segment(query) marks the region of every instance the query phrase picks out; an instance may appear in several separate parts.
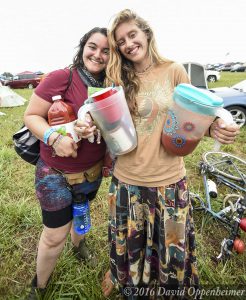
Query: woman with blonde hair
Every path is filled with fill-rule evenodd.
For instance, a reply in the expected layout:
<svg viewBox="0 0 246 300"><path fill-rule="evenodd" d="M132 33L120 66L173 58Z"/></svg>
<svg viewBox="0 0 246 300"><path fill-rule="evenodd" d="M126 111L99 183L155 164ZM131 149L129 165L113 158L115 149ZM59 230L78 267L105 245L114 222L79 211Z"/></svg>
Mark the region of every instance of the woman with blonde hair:
<svg viewBox="0 0 246 300"><path fill-rule="evenodd" d="M138 142L138 147L131 152L118 157L115 166L109 193L109 234L110 256L110 269L106 274L102 284L103 293L107 297L111 292L114 285L118 284L124 297L129 299L148 299L153 295L155 287L157 297L159 287L172 290L177 293L191 286L197 288L199 284L197 267L195 237L191 203L189 197L186 174L183 158L168 154L161 143L161 134L163 129L166 112L172 101L173 90L179 83L189 83L189 79L183 66L160 56L157 50L153 32L147 22L129 9L125 9L117 14L108 33L110 56L106 71L108 85L113 84L123 86L130 111L136 127ZM211 136L216 138L222 143L232 143L238 133L238 126L225 126L219 118L213 124L210 129ZM144 293L139 294L141 288Z"/></svg>

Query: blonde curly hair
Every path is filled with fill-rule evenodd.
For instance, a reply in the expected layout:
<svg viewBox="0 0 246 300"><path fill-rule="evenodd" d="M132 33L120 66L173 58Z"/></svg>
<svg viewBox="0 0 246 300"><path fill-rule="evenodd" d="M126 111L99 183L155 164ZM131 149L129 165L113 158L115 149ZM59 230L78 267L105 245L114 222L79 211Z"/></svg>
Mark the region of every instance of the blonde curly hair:
<svg viewBox="0 0 246 300"><path fill-rule="evenodd" d="M151 63L160 64L169 61L161 57L157 50L156 44L153 31L149 25L145 20L129 9L124 9L117 14L114 19L111 27L108 32L109 49L110 49L109 61L107 65L106 72L106 85L109 86L113 84L122 86L124 90L128 104L131 114L136 115L138 110L136 100L136 96L138 93L140 85L140 82L132 62L126 59L120 52L117 45L115 38L115 32L118 26L123 23L134 21L137 26L141 30L146 34L148 41L148 53Z"/></svg>

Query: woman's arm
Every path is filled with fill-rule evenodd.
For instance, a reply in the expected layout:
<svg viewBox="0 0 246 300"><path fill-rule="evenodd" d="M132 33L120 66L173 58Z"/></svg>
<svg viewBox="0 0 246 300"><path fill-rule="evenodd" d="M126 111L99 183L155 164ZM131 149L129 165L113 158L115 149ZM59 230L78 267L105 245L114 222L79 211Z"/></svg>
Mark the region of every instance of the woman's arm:
<svg viewBox="0 0 246 300"><path fill-rule="evenodd" d="M24 114L24 122L27 127L31 130L36 137L43 141L44 134L46 130L50 128L47 121L48 111L52 104L33 93L31 97L30 101Z"/></svg>
<svg viewBox="0 0 246 300"><path fill-rule="evenodd" d="M44 134L46 130L50 128L50 127L47 121L48 111L51 105L51 104L40 97L34 93L32 94L29 104L25 112L24 117L24 122L27 127L32 131L34 135L42 141L44 140ZM66 157L70 156L75 157L77 156L77 146L73 139L65 135L59 142L59 143L55 149L56 154L62 157ZM50 136L47 143L51 146L59 134L57 132L53 132Z"/></svg>

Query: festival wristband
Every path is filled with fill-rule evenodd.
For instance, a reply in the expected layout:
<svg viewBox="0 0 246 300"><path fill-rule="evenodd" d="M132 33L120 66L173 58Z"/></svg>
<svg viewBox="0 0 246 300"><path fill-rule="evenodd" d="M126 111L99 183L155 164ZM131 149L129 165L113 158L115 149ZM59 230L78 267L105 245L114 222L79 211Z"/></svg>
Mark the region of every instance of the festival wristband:
<svg viewBox="0 0 246 300"><path fill-rule="evenodd" d="M56 140L52 145L52 148L55 150L57 146L58 146L60 142L64 137L64 136L60 134Z"/></svg>
<svg viewBox="0 0 246 300"><path fill-rule="evenodd" d="M50 143L50 146L53 146L58 139L60 135L61 137L61 134L58 134L54 139L51 145Z"/></svg>
<svg viewBox="0 0 246 300"><path fill-rule="evenodd" d="M48 144L48 140L51 134L56 131L56 129L51 127L52 128L49 128L45 131L43 139L43 141L47 146Z"/></svg>

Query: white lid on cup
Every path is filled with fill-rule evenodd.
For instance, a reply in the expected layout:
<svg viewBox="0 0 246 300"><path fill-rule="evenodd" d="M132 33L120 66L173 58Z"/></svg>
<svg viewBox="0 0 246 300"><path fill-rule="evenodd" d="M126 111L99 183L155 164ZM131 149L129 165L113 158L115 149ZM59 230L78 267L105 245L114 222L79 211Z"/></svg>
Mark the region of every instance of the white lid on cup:
<svg viewBox="0 0 246 300"><path fill-rule="evenodd" d="M61 95L55 95L57 96L53 96L52 99L53 101L60 100L62 99Z"/></svg>

